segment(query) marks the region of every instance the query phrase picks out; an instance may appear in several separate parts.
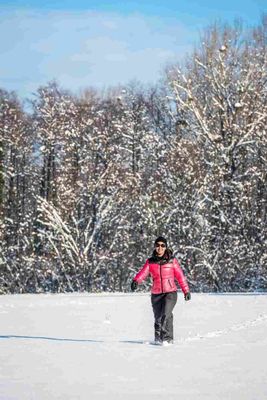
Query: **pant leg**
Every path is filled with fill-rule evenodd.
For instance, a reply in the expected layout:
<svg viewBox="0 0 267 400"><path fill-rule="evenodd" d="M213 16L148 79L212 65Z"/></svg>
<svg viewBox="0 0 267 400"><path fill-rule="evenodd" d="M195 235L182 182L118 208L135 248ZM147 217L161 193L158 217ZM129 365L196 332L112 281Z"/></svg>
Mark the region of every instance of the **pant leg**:
<svg viewBox="0 0 267 400"><path fill-rule="evenodd" d="M155 341L161 341L162 339L162 320L165 302L165 294L152 294L151 297L152 306L154 315L154 329Z"/></svg>
<svg viewBox="0 0 267 400"><path fill-rule="evenodd" d="M162 329L162 340L167 341L173 340L173 314L172 312L176 304L177 300L177 292L169 292L171 293L166 293L166 294L163 311L162 322L161 331Z"/></svg>

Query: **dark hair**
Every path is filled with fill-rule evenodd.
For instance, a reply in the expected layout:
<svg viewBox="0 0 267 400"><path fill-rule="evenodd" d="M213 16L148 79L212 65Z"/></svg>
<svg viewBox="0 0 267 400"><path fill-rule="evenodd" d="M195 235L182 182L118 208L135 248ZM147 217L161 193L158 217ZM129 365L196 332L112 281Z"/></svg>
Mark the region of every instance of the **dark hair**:
<svg viewBox="0 0 267 400"><path fill-rule="evenodd" d="M161 257L159 257L155 249L153 251L152 255L149 260L152 262L156 260L156 261L160 259L166 260L167 261L171 261L169 260L173 259L173 253L171 249L167 248L166 249L163 256Z"/></svg>
<svg viewBox="0 0 267 400"><path fill-rule="evenodd" d="M159 242L163 242L166 246L167 249L168 245L167 247L167 241L164 237L160 236L155 240L154 246L155 245Z"/></svg>

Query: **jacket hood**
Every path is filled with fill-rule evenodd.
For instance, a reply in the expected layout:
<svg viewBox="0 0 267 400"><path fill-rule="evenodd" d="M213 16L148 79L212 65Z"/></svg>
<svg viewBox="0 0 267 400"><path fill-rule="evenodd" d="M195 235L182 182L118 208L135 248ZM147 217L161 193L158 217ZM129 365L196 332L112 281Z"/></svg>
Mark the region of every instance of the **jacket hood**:
<svg viewBox="0 0 267 400"><path fill-rule="evenodd" d="M166 263L173 259L173 253L171 249L167 248L165 251L164 255L161 257L158 256L156 251L154 248L151 258L149 260L152 262L161 262L159 261Z"/></svg>

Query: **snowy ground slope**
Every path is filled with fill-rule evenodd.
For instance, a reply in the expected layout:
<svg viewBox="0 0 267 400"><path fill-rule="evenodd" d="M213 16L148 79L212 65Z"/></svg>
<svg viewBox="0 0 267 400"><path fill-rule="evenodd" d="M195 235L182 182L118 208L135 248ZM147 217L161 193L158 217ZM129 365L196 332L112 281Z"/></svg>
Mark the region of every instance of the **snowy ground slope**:
<svg viewBox="0 0 267 400"><path fill-rule="evenodd" d="M191 302L185 303L182 295L178 295L178 303L174 311L175 325L175 345L165 348L141 343L153 339L153 321L149 294L130 294L19 295L0 297L0 400L36 400L143 399L160 399L213 400L267 400L267 295L219 295L193 294Z"/></svg>

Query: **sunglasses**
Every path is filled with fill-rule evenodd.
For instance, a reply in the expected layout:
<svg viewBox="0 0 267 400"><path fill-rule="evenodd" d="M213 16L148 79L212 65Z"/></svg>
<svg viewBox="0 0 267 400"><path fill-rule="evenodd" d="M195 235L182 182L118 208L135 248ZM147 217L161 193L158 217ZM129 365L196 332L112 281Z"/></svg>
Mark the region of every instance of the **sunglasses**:
<svg viewBox="0 0 267 400"><path fill-rule="evenodd" d="M164 248L167 246L165 244L161 244L157 243L155 247L160 247Z"/></svg>

